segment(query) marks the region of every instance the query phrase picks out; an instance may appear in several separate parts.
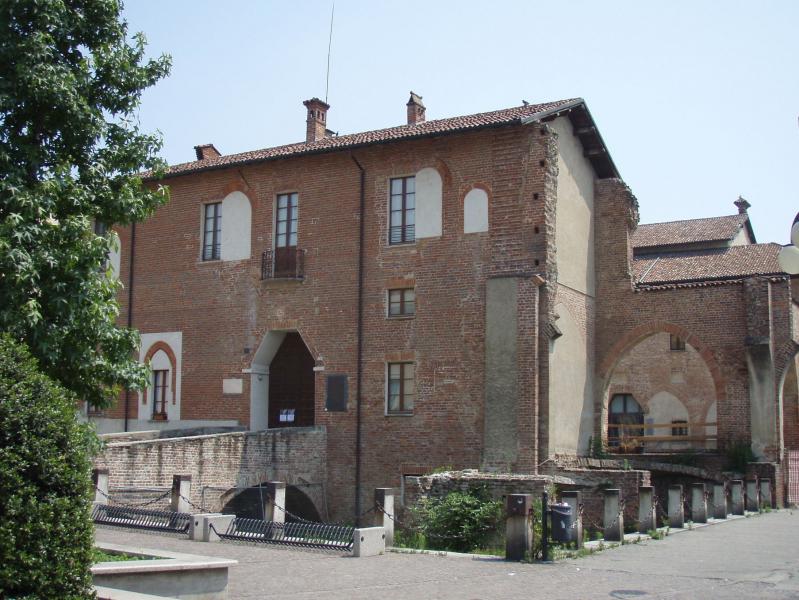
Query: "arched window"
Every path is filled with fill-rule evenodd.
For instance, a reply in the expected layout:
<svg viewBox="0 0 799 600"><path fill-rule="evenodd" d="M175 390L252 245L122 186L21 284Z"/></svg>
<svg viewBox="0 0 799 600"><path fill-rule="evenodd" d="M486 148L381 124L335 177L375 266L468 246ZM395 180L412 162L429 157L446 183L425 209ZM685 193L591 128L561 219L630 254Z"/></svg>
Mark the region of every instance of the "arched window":
<svg viewBox="0 0 799 600"><path fill-rule="evenodd" d="M608 446L622 452L638 452L642 446L638 438L643 437L644 433L643 424L643 412L639 404L631 394L615 394L610 402L608 420Z"/></svg>

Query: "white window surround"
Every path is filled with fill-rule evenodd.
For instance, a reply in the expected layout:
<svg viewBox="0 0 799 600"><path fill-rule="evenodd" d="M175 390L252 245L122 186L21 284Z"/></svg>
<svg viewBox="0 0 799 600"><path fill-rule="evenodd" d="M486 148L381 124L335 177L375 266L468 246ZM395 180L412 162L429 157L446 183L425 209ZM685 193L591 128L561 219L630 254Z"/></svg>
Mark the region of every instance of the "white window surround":
<svg viewBox="0 0 799 600"><path fill-rule="evenodd" d="M180 421L181 410L182 360L182 332L161 332L159 333L141 333L141 343L139 355L139 361L143 363L145 358L152 347L158 342L168 345L174 354L176 364L172 365L166 353L160 349L152 355L150 365L153 370L169 369L167 413L169 421ZM137 417L139 421L148 422L152 419L152 374L147 391L148 395L146 402L142 391L137 393L138 399ZM172 389L173 370L174 368L174 389Z"/></svg>

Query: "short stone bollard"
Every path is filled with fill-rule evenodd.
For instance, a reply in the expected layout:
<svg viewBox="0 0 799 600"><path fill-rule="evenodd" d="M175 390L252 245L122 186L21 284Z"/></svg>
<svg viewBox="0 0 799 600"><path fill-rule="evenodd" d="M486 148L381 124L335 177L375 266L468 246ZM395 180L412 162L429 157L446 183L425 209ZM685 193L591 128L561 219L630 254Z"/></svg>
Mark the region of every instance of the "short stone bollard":
<svg viewBox="0 0 799 600"><path fill-rule="evenodd" d="M385 553L386 544L385 543L385 530L381 527L371 527L367 528L356 528L353 533L353 557L364 557L381 555Z"/></svg>
<svg viewBox="0 0 799 600"><path fill-rule="evenodd" d="M693 483L691 486L691 520L696 523L707 523L707 506L706 487L704 483Z"/></svg>
<svg viewBox="0 0 799 600"><path fill-rule="evenodd" d="M506 549L505 554L506 560L520 561L525 559L532 551L533 545L533 520L532 516L533 498L531 494L509 494L506 499Z"/></svg>
<svg viewBox="0 0 799 600"><path fill-rule="evenodd" d="M94 469L92 472L92 481L95 487L95 492L94 503L103 504L108 504L109 498L108 490L109 480L109 469Z"/></svg>
<svg viewBox="0 0 799 600"><path fill-rule="evenodd" d="M745 509L743 491L743 480L731 480L730 485L731 511L733 515L745 515Z"/></svg>
<svg viewBox="0 0 799 600"><path fill-rule="evenodd" d="M639 486L639 510L638 515L639 529L639 533L645 533L657 529L656 508L654 501L654 488L651 486Z"/></svg>
<svg viewBox="0 0 799 600"><path fill-rule="evenodd" d="M582 496L580 491L563 491L561 497L563 502L571 506L574 523L572 541L576 542L577 549L583 548L584 541L583 536L582 505Z"/></svg>
<svg viewBox="0 0 799 600"><path fill-rule="evenodd" d="M684 528L684 517L683 486L678 484L674 485L670 485L668 489L668 508L669 526L673 528Z"/></svg>
<svg viewBox="0 0 799 600"><path fill-rule="evenodd" d="M757 478L752 480L746 480L746 510L753 512L756 512L760 510L760 496Z"/></svg>
<svg viewBox="0 0 799 600"><path fill-rule="evenodd" d="M186 513L191 513L191 507L188 500L191 492L191 475L183 474L175 474L173 478L171 494L171 509L173 512Z"/></svg>
<svg viewBox="0 0 799 600"><path fill-rule="evenodd" d="M212 513L198 513L193 515L189 530L189 539L202 542L218 542L220 539L217 533L225 533L235 515L230 514Z"/></svg>
<svg viewBox="0 0 799 600"><path fill-rule="evenodd" d="M393 488L376 488L374 497L375 505L375 515L374 522L375 526L382 527L385 529L385 543L386 547L392 547L394 539L394 492Z"/></svg>
<svg viewBox="0 0 799 600"><path fill-rule="evenodd" d="M713 483L713 517L716 519L726 519L728 512L728 504L725 486L723 483Z"/></svg>
<svg viewBox="0 0 799 600"><path fill-rule="evenodd" d="M760 479L760 489L759 487L760 495L760 506L763 507L774 508L771 486L771 479Z"/></svg>
<svg viewBox="0 0 799 600"><path fill-rule="evenodd" d="M624 525L623 508L621 505L621 491L618 489L604 489L604 514L603 519L604 539L607 541L622 541L624 534Z"/></svg>
<svg viewBox="0 0 799 600"><path fill-rule="evenodd" d="M264 491L264 503L263 510L264 520L279 523L285 523L285 512L286 482L270 481L263 485Z"/></svg>

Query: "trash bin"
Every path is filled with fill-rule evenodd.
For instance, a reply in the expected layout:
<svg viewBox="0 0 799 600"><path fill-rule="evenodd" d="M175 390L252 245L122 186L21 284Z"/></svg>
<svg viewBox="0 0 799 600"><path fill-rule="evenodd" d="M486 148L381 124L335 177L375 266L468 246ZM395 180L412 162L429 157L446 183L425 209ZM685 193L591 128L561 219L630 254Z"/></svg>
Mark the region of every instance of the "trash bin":
<svg viewBox="0 0 799 600"><path fill-rule="evenodd" d="M552 531L551 535L553 540L559 542L572 542L576 540L576 530L573 510L572 506L566 503L555 503L550 505L552 527Z"/></svg>

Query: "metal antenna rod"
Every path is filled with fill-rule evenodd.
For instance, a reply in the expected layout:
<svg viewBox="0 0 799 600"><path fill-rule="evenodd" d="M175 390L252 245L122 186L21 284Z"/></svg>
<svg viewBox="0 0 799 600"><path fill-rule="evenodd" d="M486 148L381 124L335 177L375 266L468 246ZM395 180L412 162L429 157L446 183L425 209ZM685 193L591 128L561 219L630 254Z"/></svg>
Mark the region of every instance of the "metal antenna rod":
<svg viewBox="0 0 799 600"><path fill-rule="evenodd" d="M325 103L328 103L329 84L330 64L331 49L332 45L333 22L335 6L334 0L332 4L330 27L328 52L327 61L326 86Z"/></svg>

